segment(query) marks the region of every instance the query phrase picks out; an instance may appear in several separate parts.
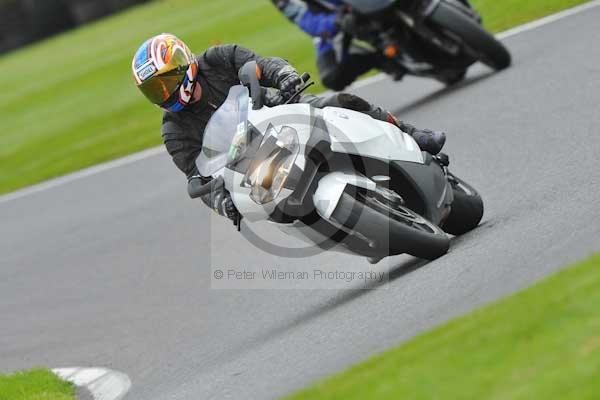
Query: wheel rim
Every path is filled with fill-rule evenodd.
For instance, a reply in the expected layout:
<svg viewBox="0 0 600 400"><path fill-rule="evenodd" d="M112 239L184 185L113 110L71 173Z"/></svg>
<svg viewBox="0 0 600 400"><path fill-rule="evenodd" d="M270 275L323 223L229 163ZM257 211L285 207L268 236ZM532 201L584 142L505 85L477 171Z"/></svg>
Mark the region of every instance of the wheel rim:
<svg viewBox="0 0 600 400"><path fill-rule="evenodd" d="M410 209L404 206L402 198L396 193L388 189L378 188L377 192L369 192L363 195L363 201L377 211L416 230L431 234L442 234L441 229ZM386 201L386 199L392 199L397 201Z"/></svg>

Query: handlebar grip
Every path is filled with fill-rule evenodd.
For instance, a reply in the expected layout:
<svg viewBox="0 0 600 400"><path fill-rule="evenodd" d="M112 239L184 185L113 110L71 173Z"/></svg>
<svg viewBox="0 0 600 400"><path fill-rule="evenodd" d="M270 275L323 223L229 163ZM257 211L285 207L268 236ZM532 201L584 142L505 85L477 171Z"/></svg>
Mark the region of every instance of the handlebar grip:
<svg viewBox="0 0 600 400"><path fill-rule="evenodd" d="M191 199L195 199L206 195L211 193L219 187L224 185L224 181L222 177L219 177L205 184L201 184L201 181L198 179L191 180L188 184L188 193Z"/></svg>
<svg viewBox="0 0 600 400"><path fill-rule="evenodd" d="M302 81L306 83L307 82L310 80L311 76L310 74L305 72L301 76Z"/></svg>

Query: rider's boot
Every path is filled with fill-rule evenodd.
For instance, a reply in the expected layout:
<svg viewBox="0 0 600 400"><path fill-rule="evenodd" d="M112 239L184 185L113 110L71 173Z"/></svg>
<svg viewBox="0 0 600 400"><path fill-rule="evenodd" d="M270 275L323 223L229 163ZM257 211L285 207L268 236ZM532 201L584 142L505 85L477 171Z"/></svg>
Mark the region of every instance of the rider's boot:
<svg viewBox="0 0 600 400"><path fill-rule="evenodd" d="M446 141L446 136L444 132L437 132L429 130L422 130L415 127L400 120L390 113L388 113L387 122L393 124L406 133L412 136L422 150L428 152L433 155L440 153Z"/></svg>

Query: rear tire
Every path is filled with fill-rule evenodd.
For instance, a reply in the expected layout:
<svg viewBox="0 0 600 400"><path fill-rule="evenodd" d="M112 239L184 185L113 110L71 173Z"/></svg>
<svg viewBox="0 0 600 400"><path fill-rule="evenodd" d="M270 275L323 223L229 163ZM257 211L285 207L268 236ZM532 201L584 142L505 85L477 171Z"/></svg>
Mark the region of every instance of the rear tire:
<svg viewBox="0 0 600 400"><path fill-rule="evenodd" d="M452 204L450 214L443 225L444 231L453 235L462 235L476 228L482 220L484 213L484 206L483 201L479 194L469 185L458 178L454 177L455 181L452 185L453 186L454 200Z"/></svg>
<svg viewBox="0 0 600 400"><path fill-rule="evenodd" d="M485 64L496 70L500 70L508 68L512 63L511 55L505 46L473 19L461 11L455 6L442 1L430 16L428 20L441 29L459 37L472 55Z"/></svg>

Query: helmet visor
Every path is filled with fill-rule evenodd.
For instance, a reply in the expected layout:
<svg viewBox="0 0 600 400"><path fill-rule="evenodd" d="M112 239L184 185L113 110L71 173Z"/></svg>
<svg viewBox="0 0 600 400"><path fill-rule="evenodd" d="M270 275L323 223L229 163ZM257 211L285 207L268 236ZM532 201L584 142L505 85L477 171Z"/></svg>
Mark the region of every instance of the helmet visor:
<svg viewBox="0 0 600 400"><path fill-rule="evenodd" d="M139 88L146 97L154 104L161 105L166 101L179 89L185 78L189 63L183 51L178 49L173 53L173 57L164 67L159 70L151 77L142 83Z"/></svg>

